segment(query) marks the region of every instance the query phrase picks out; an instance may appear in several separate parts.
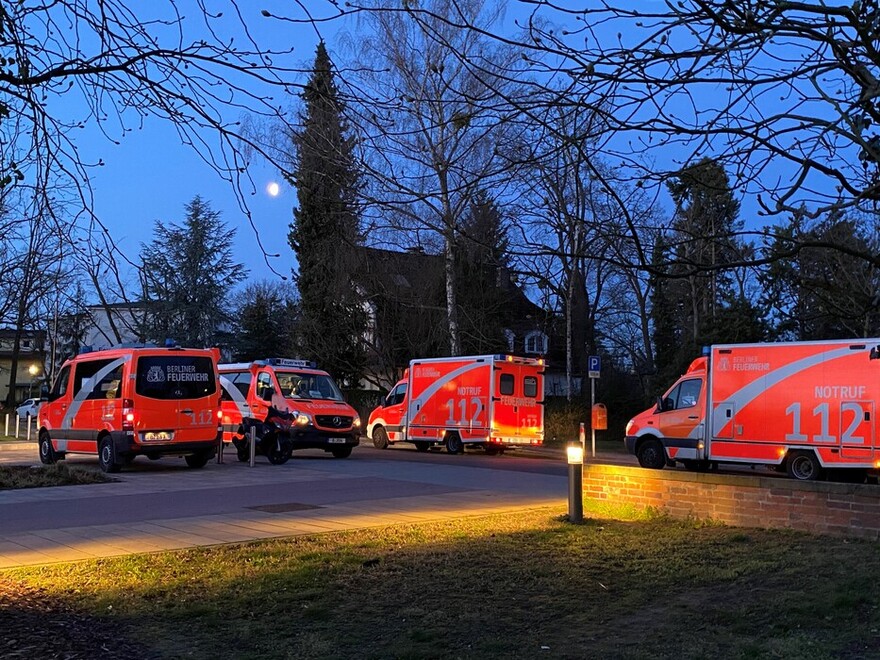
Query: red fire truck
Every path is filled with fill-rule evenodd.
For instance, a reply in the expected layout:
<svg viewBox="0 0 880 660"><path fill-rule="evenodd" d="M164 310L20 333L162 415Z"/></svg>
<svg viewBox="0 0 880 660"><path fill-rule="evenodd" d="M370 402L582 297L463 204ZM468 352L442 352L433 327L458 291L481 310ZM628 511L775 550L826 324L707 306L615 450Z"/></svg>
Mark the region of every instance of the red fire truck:
<svg viewBox="0 0 880 660"><path fill-rule="evenodd" d="M371 412L367 433L377 448L383 449L396 442L412 442L419 451L426 451L433 445L444 445L449 453L462 453L466 444L483 445L488 453L499 453L508 447L542 444L544 423L543 388L544 360L497 355L412 360L401 381L394 386L382 405Z"/></svg>
<svg viewBox="0 0 880 660"><path fill-rule="evenodd" d="M687 371L654 406L633 418L626 427L626 445L643 467L660 468L679 461L689 469L702 470L721 462L770 465L800 480L819 480L827 469L847 469L846 476L864 479L866 471L880 467L880 448L877 444L876 407L880 397L880 339L712 346L705 356L694 360Z"/></svg>

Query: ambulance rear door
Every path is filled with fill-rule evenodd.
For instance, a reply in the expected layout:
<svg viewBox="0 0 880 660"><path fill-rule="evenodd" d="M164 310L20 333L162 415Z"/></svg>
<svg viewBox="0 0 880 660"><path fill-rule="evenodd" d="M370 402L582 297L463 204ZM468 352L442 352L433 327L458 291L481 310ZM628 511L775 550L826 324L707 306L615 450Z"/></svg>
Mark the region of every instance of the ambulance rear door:
<svg viewBox="0 0 880 660"><path fill-rule="evenodd" d="M520 360L497 360L494 369L494 389L491 425L493 438L499 438L501 442L509 444L537 444L543 441L543 376L538 365Z"/></svg>

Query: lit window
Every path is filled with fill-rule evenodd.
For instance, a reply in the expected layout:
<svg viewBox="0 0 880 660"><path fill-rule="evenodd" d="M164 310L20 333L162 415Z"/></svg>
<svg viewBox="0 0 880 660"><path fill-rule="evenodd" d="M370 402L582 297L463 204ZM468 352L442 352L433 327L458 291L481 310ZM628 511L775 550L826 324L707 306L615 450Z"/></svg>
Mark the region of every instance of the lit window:
<svg viewBox="0 0 880 660"><path fill-rule="evenodd" d="M525 352L533 354L545 354L547 351L547 335L539 331L535 331L525 336Z"/></svg>

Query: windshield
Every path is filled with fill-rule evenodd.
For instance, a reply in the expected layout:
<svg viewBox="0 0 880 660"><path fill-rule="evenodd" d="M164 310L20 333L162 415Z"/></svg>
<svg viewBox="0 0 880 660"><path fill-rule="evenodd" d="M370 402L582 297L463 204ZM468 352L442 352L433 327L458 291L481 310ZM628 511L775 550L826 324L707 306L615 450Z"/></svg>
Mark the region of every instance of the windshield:
<svg viewBox="0 0 880 660"><path fill-rule="evenodd" d="M275 372L281 392L284 397L295 399L322 399L338 401L343 401L342 393L329 375L292 372Z"/></svg>

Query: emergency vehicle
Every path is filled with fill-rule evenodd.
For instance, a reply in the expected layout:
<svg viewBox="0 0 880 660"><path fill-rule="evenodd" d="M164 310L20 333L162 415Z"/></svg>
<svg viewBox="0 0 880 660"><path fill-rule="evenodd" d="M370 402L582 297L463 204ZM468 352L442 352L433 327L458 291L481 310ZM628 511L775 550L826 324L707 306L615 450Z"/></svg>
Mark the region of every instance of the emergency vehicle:
<svg viewBox="0 0 880 660"><path fill-rule="evenodd" d="M542 444L544 431L543 385L544 360L500 355L486 355L414 360L380 406L371 413L367 432L375 447L383 449L397 442L411 442L420 451L426 451L433 445L444 445L449 453L462 453L466 444L483 445L488 453L499 453L510 447Z"/></svg>
<svg viewBox="0 0 880 660"><path fill-rule="evenodd" d="M296 418L290 432L293 449L322 449L337 458L346 458L359 443L361 422L357 412L347 403L335 382L327 372L318 369L315 362L288 358L271 358L252 362L218 365L222 390L222 422L223 442L236 444L239 460L247 460L243 423L247 419L265 422L270 406L283 413L294 413Z"/></svg>
<svg viewBox="0 0 880 660"><path fill-rule="evenodd" d="M863 480L867 470L880 467L880 448L877 444L876 406L880 398L880 339L762 344L718 345L708 348L705 355L693 361L686 373L659 399L657 405L634 417L626 426L626 446L643 467L660 468L680 461L687 469L703 470L722 462L771 466L799 480L819 480L827 469L848 469L840 475Z"/></svg>
<svg viewBox="0 0 880 660"><path fill-rule="evenodd" d="M82 353L64 363L38 414L40 460L47 465L62 459L69 453L97 454L100 467L104 472L115 472L141 454L153 460L168 455L184 456L188 467L201 468L215 454L218 440L220 403L217 367L220 352L216 349L200 349L142 347L138 348L118 348Z"/></svg>

